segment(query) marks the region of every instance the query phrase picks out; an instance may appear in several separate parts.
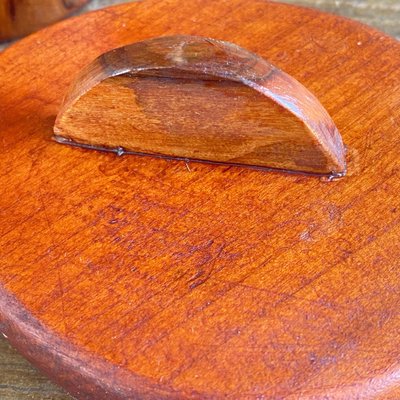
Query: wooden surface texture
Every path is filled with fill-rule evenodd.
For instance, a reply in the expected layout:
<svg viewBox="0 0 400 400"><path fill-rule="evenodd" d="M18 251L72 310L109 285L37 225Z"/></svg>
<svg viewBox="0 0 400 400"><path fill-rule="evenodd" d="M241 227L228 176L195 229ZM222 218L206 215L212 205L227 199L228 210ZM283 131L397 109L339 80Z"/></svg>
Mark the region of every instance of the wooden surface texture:
<svg viewBox="0 0 400 400"><path fill-rule="evenodd" d="M171 12L166 3L146 1L68 22L39 35L46 45L38 56L34 44L39 36L29 38L0 55L1 141L1 254L0 265L2 332L31 359L77 394L87 392L91 376L101 377L95 399L132 395L131 386L141 398L212 398L365 399L399 399L399 237L399 174L400 44L378 32L337 18L255 0L245 7L236 7L242 1L222 2L218 8L182 3ZM233 168L222 169L204 165L128 158L63 147L50 140L53 122L73 74L94 57L115 46L177 30L236 42L276 63L316 93L332 116L349 147L349 177L329 185L314 179ZM68 398L32 371L1 341L0 394L2 399L57 399Z"/></svg>
<svg viewBox="0 0 400 400"><path fill-rule="evenodd" d="M54 128L56 142L74 146L107 151L122 155L149 155L163 158L257 167L318 175L332 179L346 174L345 148L341 136L330 116L315 96L295 79L260 56L229 42L189 35L174 35L154 38L118 48L102 55L82 70L71 87L58 114Z"/></svg>
<svg viewBox="0 0 400 400"><path fill-rule="evenodd" d="M334 13L358 20L364 23L375 27L399 39L400 39L400 26L399 22L400 18L399 0L286 0L285 3L295 4L312 7L316 7L325 11Z"/></svg>
<svg viewBox="0 0 400 400"><path fill-rule="evenodd" d="M70 0L66 1L60 0L0 0L0 41L9 40L17 37L21 37L53 23L65 17L84 5L88 0Z"/></svg>

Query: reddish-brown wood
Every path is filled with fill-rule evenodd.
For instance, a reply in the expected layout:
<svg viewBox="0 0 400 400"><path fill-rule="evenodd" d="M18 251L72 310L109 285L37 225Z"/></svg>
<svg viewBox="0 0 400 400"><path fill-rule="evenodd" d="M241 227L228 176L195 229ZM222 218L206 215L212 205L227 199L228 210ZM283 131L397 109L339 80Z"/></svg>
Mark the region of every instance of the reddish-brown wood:
<svg viewBox="0 0 400 400"><path fill-rule="evenodd" d="M79 399L220 399L400 399L399 371L400 245L399 155L400 151L400 43L379 32L348 20L310 10L258 0L207 1L147 0L73 18L19 42L0 55L0 155L2 169L0 175L0 328L14 346ZM54 121L73 77L87 64L108 50L155 36L190 33L230 41L256 53L286 71L314 93L332 116L348 148L348 176L329 184L308 177L233 167L224 167L132 156L123 157L60 145L51 140Z"/></svg>
<svg viewBox="0 0 400 400"><path fill-rule="evenodd" d="M87 0L0 0L0 41L7 40L26 35L55 22L63 18L89 1Z"/></svg>
<svg viewBox="0 0 400 400"><path fill-rule="evenodd" d="M325 109L311 93L297 81L257 55L228 42L195 36L179 35L152 39L115 49L99 57L82 71L74 83L58 115L54 129L56 142L123 153L148 154L155 156L232 164L248 165L332 176L343 176L346 170L345 151L340 134Z"/></svg>

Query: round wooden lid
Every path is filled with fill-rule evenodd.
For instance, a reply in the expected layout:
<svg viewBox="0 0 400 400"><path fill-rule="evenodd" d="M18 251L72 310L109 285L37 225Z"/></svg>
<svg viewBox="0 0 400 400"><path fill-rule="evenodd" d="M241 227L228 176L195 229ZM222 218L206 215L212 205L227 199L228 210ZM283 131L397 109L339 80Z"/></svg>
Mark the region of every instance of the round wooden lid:
<svg viewBox="0 0 400 400"><path fill-rule="evenodd" d="M74 18L22 40L0 55L0 153L2 169L0 176L0 303L1 331L30 360L79 399L182 398L310 399L399 398L400 220L399 180L400 130L400 43L356 22L306 9L263 1L147 0L123 5ZM51 140L53 123L69 84L82 67L107 50L143 39L169 34L194 34L230 41L261 55L289 73L314 92L332 116L348 147L348 177L328 184L315 178L229 167L109 154L59 145Z"/></svg>

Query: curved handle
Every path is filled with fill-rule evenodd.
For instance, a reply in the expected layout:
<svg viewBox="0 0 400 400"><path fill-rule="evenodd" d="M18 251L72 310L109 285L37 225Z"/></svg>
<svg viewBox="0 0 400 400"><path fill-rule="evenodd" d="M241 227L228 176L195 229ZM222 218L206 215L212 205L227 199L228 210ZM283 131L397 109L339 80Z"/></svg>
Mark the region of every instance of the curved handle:
<svg viewBox="0 0 400 400"><path fill-rule="evenodd" d="M65 143L82 145L112 150L169 157L200 160L219 163L241 164L328 175L344 176L346 168L344 146L340 135L331 118L321 104L306 88L293 78L257 55L230 43L208 38L189 36L173 36L152 39L113 50L101 56L83 70L73 85L59 113L55 127L56 140Z"/></svg>

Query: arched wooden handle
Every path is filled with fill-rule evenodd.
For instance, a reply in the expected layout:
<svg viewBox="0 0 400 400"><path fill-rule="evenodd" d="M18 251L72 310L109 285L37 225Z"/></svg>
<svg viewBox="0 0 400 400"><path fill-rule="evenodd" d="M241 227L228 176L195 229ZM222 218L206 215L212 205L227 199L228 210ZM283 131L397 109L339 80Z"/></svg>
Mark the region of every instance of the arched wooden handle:
<svg viewBox="0 0 400 400"><path fill-rule="evenodd" d="M343 176L346 170L345 151L341 137L331 118L317 99L299 82L259 56L230 43L208 38L188 36L173 36L152 39L113 50L101 56L83 70L73 85L60 111L54 128L55 138L58 142L122 153L149 154L155 156L198 160L216 163L239 164L326 175Z"/></svg>

